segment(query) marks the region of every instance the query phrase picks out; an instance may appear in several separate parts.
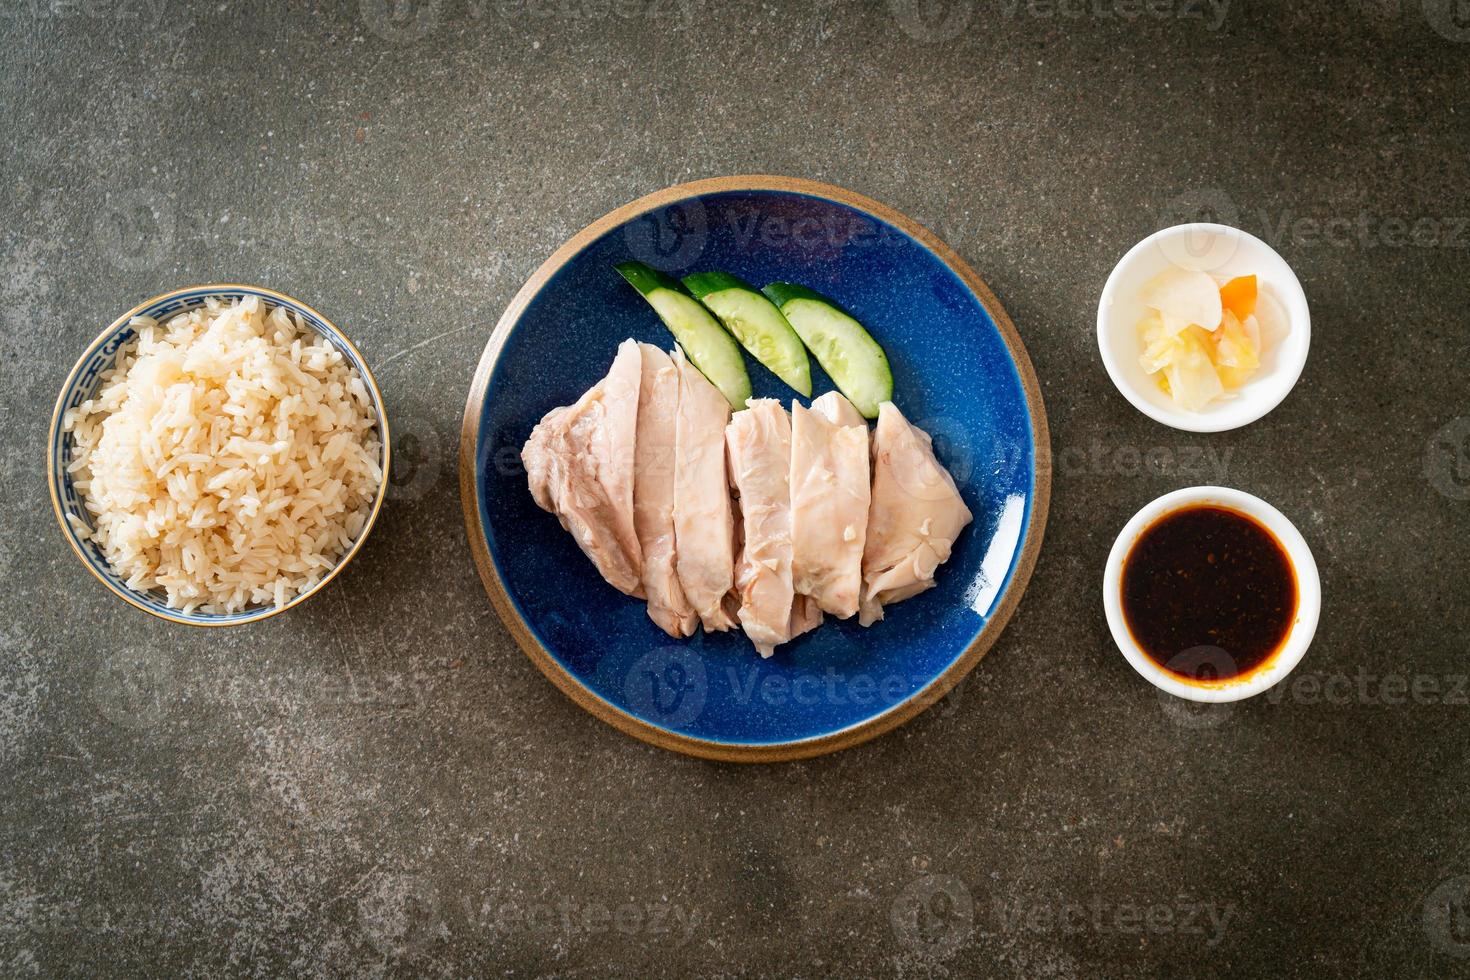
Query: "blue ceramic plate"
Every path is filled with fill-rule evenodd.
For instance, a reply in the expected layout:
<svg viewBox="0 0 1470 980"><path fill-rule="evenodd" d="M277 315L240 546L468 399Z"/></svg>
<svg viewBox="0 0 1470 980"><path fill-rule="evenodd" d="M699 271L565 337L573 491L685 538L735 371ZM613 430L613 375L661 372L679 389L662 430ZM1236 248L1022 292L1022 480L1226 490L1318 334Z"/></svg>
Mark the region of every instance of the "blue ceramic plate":
<svg viewBox="0 0 1470 980"><path fill-rule="evenodd" d="M489 595L517 642L555 684L598 717L648 742L695 755L744 762L813 756L864 741L903 722L940 698L979 661L1008 620L1033 568L1045 523L1050 471L1045 414L1028 356L1001 306L971 269L931 233L884 205L830 185L779 177L731 177L677 186L626 205L580 232L545 263L512 301L487 345L469 396L462 433L461 488L470 542ZM829 295L859 318L884 346L893 367L896 402L909 419L929 432L975 517L929 591L887 609L885 620L868 629L832 618L762 661L739 630L672 641L647 618L644 605L607 585L550 513L538 509L528 490L518 451L539 419L551 408L571 403L606 373L618 342L630 337L669 348L673 341L649 306L612 268L632 257L677 275L719 268L757 285L789 279ZM796 394L752 359L747 360L756 396L791 400ZM813 361L814 396L835 387Z"/></svg>

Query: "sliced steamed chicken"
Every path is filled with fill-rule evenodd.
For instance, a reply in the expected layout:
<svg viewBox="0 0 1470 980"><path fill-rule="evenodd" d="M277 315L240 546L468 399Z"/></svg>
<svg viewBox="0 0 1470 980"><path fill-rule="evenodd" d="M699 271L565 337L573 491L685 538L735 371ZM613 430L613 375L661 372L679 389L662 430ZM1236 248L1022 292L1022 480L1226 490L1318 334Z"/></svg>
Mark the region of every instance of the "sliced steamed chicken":
<svg viewBox="0 0 1470 980"><path fill-rule="evenodd" d="M531 491L538 505L555 515L608 582L628 595L642 596L642 554L634 522L634 487L635 447L643 361L636 343L629 339L620 345L609 373L573 405L552 410L536 426L521 452Z"/></svg>
<svg viewBox="0 0 1470 980"><path fill-rule="evenodd" d="M830 391L812 401L811 410L820 414L829 422L838 426L861 426L866 433L867 422L851 401L837 391Z"/></svg>
<svg viewBox="0 0 1470 980"><path fill-rule="evenodd" d="M674 517L676 418L679 401L679 374L671 358L661 350L649 344L638 344L642 369L635 453L634 510L635 527L642 554L642 579L649 617L671 637L688 637L699 621L677 576Z"/></svg>
<svg viewBox="0 0 1470 980"><path fill-rule="evenodd" d="M859 620L865 626L883 618L883 606L908 598L933 586L935 569L949 558L953 541L972 518L951 476L935 458L929 434L910 424L891 402L883 402L872 440L873 481L863 561L863 592Z"/></svg>
<svg viewBox="0 0 1470 980"><path fill-rule="evenodd" d="M820 607L811 597L797 594L794 598L789 626L789 636L793 639L821 625L823 621L823 612Z"/></svg>
<svg viewBox="0 0 1470 980"><path fill-rule="evenodd" d="M731 416L728 400L676 349L671 357L678 376L673 503L677 577L686 597L707 631L729 630L735 622L724 602L733 585L735 531L726 469L725 430Z"/></svg>
<svg viewBox="0 0 1470 980"><path fill-rule="evenodd" d="M791 498L789 479L792 450L791 421L778 401L770 399L750 399L746 410L735 413L726 430L731 483L737 491L743 531L743 543L735 571L735 584L740 599L739 618L744 630L763 658L772 656L775 646L820 623L820 612L806 598L795 596L792 579Z"/></svg>
<svg viewBox="0 0 1470 980"><path fill-rule="evenodd" d="M816 399L809 410L793 402L791 425L791 461L790 465L792 572L793 586L798 595L807 596L822 610L840 618L849 618L858 611L862 581L862 561L866 539L870 497L868 429L864 420L848 400L835 391Z"/></svg>

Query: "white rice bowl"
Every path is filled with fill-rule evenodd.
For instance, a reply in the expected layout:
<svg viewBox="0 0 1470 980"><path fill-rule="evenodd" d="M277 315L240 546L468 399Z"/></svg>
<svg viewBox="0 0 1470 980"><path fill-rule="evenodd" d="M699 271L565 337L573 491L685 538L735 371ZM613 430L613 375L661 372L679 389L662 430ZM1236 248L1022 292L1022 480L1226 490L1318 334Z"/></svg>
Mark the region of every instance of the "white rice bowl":
<svg viewBox="0 0 1470 980"><path fill-rule="evenodd" d="M230 302L215 299L163 322L136 316L130 324L139 336L120 350L115 367L103 374L93 397L65 413L62 424L74 442L68 471L94 526L68 515L75 533L95 542L130 589L163 592L170 609L224 615L259 606L281 606L315 586L351 547L367 521L382 481L380 430L365 382L337 348L283 307L269 308L256 296Z"/></svg>

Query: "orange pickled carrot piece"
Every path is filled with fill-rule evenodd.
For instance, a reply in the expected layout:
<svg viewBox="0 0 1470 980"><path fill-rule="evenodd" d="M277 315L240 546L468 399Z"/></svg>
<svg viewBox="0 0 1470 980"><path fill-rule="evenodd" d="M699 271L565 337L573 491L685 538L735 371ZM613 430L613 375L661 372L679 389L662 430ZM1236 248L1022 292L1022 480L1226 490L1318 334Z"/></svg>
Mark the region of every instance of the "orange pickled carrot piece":
<svg viewBox="0 0 1470 980"><path fill-rule="evenodd" d="M1220 288L1222 306L1234 313L1241 322L1254 313L1257 299L1257 281L1254 274L1231 279Z"/></svg>

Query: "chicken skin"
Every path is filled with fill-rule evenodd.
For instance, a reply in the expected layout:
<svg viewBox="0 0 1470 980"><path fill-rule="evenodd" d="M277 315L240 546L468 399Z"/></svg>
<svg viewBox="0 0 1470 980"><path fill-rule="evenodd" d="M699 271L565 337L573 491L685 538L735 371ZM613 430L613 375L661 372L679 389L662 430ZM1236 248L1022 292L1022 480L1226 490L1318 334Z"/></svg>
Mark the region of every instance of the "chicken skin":
<svg viewBox="0 0 1470 980"><path fill-rule="evenodd" d="M814 400L811 411L793 402L790 477L793 586L798 594L809 596L823 611L847 619L859 611L863 559L870 499L868 428L854 407L841 395L833 391Z"/></svg>
<svg viewBox="0 0 1470 980"><path fill-rule="evenodd" d="M538 505L555 515L608 582L628 595L642 596L642 554L634 522L634 484L635 452L642 360L636 342L629 340L620 345L608 375L586 392L574 405L551 410L535 428L521 452L530 489Z"/></svg>
<svg viewBox="0 0 1470 980"><path fill-rule="evenodd" d="M767 399L751 399L746 410L736 413L727 427L726 438L732 484L737 492L743 531L743 543L736 568L735 583L740 598L739 617L743 629L762 657L771 657L776 646L820 622L820 612L807 602L797 604L792 579L791 498L789 479L792 440L790 419L778 401Z"/></svg>
<svg viewBox="0 0 1470 980"><path fill-rule="evenodd" d="M686 596L676 570L676 541L673 510L674 499L676 420L679 397L679 374L668 354L650 344L638 344L642 369L635 450L634 513L635 528L642 553L642 581L649 617L670 636L677 638L691 635L699 620Z"/></svg>
<svg viewBox="0 0 1470 980"><path fill-rule="evenodd" d="M736 624L724 601L733 584L735 530L726 468L725 429L731 415L728 400L676 349L671 357L678 376L678 399L676 415L673 503L677 577L689 602L707 631L726 631Z"/></svg>
<svg viewBox="0 0 1470 980"><path fill-rule="evenodd" d="M866 540L862 561L863 585L859 622L865 627L883 618L883 606L909 598L933 586L935 569L949 558L954 540L972 518L949 472L935 459L930 436L908 422L892 402L883 402L872 438L872 488Z"/></svg>

